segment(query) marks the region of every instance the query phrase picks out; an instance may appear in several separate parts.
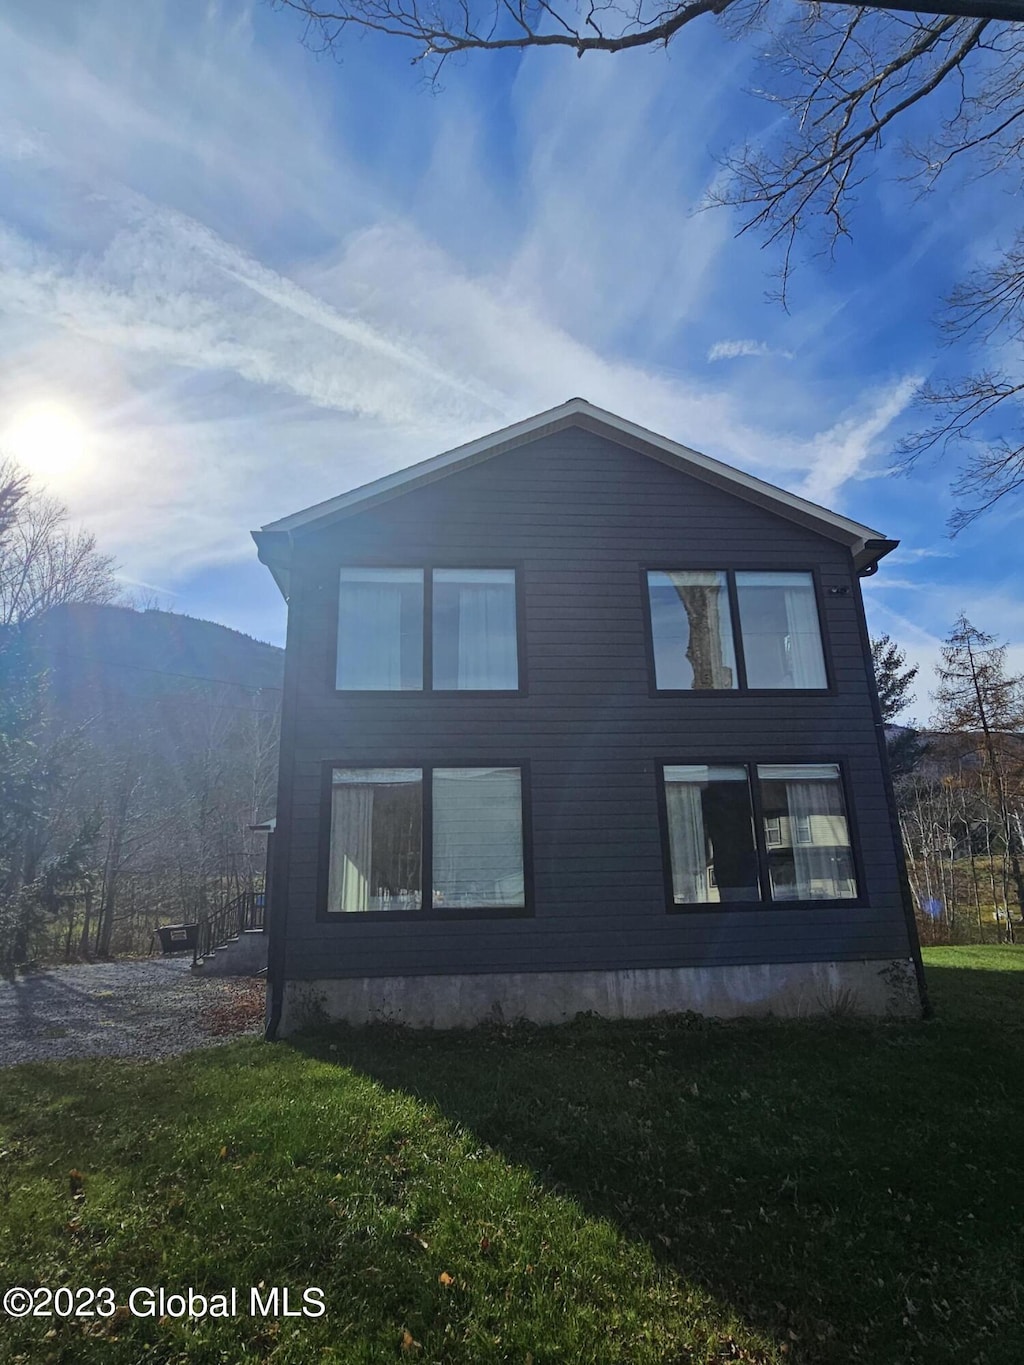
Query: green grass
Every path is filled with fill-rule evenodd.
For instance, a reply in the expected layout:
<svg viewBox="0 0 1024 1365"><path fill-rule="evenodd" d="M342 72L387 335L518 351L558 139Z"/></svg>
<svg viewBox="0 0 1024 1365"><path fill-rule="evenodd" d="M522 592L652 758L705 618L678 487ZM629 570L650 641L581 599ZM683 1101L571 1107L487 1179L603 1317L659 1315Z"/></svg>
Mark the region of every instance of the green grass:
<svg viewBox="0 0 1024 1365"><path fill-rule="evenodd" d="M250 1041L158 1064L98 1062L21 1067L0 1076L0 1286L112 1285L121 1301L136 1284L217 1292L236 1285L322 1286L328 1310L325 1318L170 1322L136 1319L0 1322L0 1361L49 1362L339 1362L661 1362L836 1362L1018 1365L1024 1355L1020 1149L1024 1126L1024 948L936 948L926 954L937 1017L927 1023L714 1023L688 1018L619 1025L584 1019L561 1029L518 1028L443 1035L338 1030L271 1047ZM70 1171L81 1172L84 1199L72 1196Z"/></svg>

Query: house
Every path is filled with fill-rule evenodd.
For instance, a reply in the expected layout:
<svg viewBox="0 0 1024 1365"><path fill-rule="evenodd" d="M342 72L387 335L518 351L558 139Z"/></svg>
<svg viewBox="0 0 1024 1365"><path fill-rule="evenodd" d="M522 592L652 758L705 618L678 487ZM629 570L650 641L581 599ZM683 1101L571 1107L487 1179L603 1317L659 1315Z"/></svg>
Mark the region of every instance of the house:
<svg viewBox="0 0 1024 1365"><path fill-rule="evenodd" d="M457 1027L486 1019L557 1021L587 1010L618 1017L688 1009L709 1014L919 1010L923 976L894 813L859 583L898 542L576 398L557 408L263 527L253 538L289 605L269 967L271 1036L323 1017Z"/></svg>

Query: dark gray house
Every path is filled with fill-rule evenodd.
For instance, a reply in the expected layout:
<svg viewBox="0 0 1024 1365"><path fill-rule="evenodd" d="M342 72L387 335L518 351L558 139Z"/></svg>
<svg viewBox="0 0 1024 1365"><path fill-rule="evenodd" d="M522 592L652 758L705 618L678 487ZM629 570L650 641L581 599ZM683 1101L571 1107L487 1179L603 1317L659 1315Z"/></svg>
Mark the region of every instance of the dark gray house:
<svg viewBox="0 0 1024 1365"><path fill-rule="evenodd" d="M616 1017L686 1009L717 1015L919 1009L920 958L899 849L859 584L896 541L575 398L560 407L266 526L253 537L289 605L269 963L271 1033L285 1033L323 1014L356 1022L382 1018L440 1027L492 1018L558 1021L585 1009Z"/></svg>

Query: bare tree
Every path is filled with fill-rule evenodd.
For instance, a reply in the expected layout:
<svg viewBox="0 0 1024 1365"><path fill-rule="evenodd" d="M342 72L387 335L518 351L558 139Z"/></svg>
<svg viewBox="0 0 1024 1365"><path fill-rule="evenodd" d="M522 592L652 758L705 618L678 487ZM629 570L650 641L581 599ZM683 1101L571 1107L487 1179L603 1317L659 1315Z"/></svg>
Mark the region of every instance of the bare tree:
<svg viewBox="0 0 1024 1365"><path fill-rule="evenodd" d="M1013 788L1021 764L1019 731L1024 723L1024 679L1007 675L1005 664L1006 645L997 645L993 636L979 630L961 615L943 648L938 672L939 686L933 696L937 704L936 725L951 734L960 735L966 746L980 748L984 776L991 785L1001 839L1015 890L1019 916L1024 917L1024 861L1014 809ZM1008 931L1012 941L1014 934L1012 918L1008 917Z"/></svg>
<svg viewBox="0 0 1024 1365"><path fill-rule="evenodd" d="M70 602L107 603L117 595L113 559L98 552L94 535L69 527L67 510L57 499L33 490L11 461L0 462L0 581L0 626L17 626L54 607ZM4 488L9 491L4 503Z"/></svg>
<svg viewBox="0 0 1024 1365"><path fill-rule="evenodd" d="M962 502L949 521L953 532L961 530L1006 496L1024 489L1024 379L1018 380L1003 369L988 369L943 383L925 385L918 398L930 419L924 428L901 442L898 453L904 468L911 469L922 455L955 447L964 451L961 473L952 490ZM1024 233L1020 233L1004 256L993 264L976 270L951 294L941 330L952 342L974 334L982 344L1007 342L1017 348L1024 340ZM1005 419L1010 436L995 429L998 420ZM1024 150L1024 123L1017 147Z"/></svg>
<svg viewBox="0 0 1024 1365"><path fill-rule="evenodd" d="M93 537L68 527L66 510L55 500L36 493L12 462L0 462L0 960L22 961L28 953L37 923L62 911L99 830L94 811L87 811L69 828L63 810L81 739L74 733L52 734L45 718L45 679L31 651L24 626L53 606L72 601L108 601L115 593L111 559L97 553Z"/></svg>

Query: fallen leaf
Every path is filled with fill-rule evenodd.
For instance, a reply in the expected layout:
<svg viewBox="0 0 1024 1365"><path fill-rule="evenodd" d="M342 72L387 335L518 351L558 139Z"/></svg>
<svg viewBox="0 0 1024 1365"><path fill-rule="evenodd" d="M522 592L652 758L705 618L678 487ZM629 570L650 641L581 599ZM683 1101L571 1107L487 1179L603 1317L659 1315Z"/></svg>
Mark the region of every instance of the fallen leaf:
<svg viewBox="0 0 1024 1365"><path fill-rule="evenodd" d="M446 1287L454 1283L454 1278L445 1271L440 1274L438 1278L439 1279L439 1283Z"/></svg>
<svg viewBox="0 0 1024 1365"><path fill-rule="evenodd" d="M407 1329L403 1329L401 1341L401 1348L403 1352L408 1353L414 1352L422 1349L422 1345L417 1341Z"/></svg>

